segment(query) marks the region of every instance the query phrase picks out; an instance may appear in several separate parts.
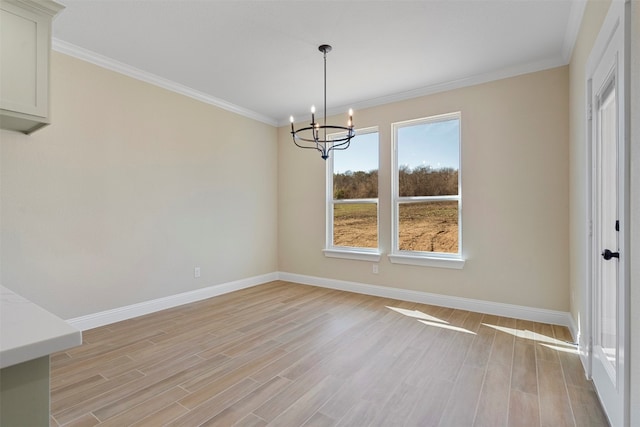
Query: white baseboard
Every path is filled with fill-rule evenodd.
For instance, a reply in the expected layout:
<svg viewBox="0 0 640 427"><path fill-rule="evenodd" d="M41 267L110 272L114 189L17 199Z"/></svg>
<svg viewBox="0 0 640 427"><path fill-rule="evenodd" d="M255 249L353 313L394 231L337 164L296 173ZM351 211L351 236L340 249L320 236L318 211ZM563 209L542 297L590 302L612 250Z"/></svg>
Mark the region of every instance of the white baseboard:
<svg viewBox="0 0 640 427"><path fill-rule="evenodd" d="M140 316L185 304L195 302L231 292L251 287L279 279L277 273L271 273L263 275L257 276L199 289L165 297L100 312L67 320L67 323L83 331Z"/></svg>
<svg viewBox="0 0 640 427"><path fill-rule="evenodd" d="M400 300L434 305L545 323L566 326L575 339L576 329L571 313L530 307L457 297L410 290L296 274L284 272L276 272L217 285L104 311L67 320L69 324L83 331L189 303L198 301L277 280L282 280L302 284Z"/></svg>
<svg viewBox="0 0 640 427"><path fill-rule="evenodd" d="M480 300L395 288L352 282L281 272L277 275L280 280L370 295L452 308L519 319L564 326L570 329L571 333L575 338L575 325L570 313L566 312Z"/></svg>

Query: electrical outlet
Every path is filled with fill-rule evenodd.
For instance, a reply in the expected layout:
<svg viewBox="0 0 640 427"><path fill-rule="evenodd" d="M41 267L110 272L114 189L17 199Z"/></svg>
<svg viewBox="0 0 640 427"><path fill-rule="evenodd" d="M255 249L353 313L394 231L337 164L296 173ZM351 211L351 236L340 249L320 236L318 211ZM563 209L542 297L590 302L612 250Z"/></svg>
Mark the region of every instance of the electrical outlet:
<svg viewBox="0 0 640 427"><path fill-rule="evenodd" d="M379 264L375 263L373 264L372 265L372 273L374 274L378 274L379 272Z"/></svg>
<svg viewBox="0 0 640 427"><path fill-rule="evenodd" d="M195 278L199 278L201 275L201 271L200 267L195 267L194 270L194 276Z"/></svg>

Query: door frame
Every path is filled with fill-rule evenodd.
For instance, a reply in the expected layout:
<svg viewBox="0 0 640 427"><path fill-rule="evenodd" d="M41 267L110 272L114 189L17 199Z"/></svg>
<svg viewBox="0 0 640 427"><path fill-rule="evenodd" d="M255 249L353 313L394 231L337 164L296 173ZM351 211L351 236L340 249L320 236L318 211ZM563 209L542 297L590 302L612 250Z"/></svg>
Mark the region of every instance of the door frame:
<svg viewBox="0 0 640 427"><path fill-rule="evenodd" d="M616 31L622 31L621 42L622 46L618 45L618 69L616 77L619 97L618 130L623 147L619 152L619 192L622 199L620 217L619 247L620 251L620 279L621 285L620 294L621 302L618 306L622 311L621 336L623 351L619 356L622 360L622 367L619 380L622 388L623 408L622 421L607 414L611 425L629 425L629 373L629 318L629 280L630 276L629 259L630 238L629 227L630 222L629 137L629 112L630 98L629 93L630 57L630 0L613 0L609 10L591 51L586 64L586 95L585 99L587 156L587 214L586 281L583 310L585 314L584 331L579 339L580 355L587 377L592 378L594 358L592 348L595 320L595 302L593 296L596 277L596 261L600 256L600 248L596 248L597 240L594 235L595 204L596 178L596 145L593 139L593 122L595 118L593 114L592 101L593 97L592 78ZM596 387L599 398L603 399Z"/></svg>

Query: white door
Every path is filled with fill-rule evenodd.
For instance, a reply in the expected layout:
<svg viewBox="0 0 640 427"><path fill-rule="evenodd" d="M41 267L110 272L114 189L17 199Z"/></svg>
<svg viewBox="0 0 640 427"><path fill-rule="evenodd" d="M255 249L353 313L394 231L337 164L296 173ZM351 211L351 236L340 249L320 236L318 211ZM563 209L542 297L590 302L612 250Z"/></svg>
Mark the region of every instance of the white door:
<svg viewBox="0 0 640 427"><path fill-rule="evenodd" d="M592 204L593 235L592 264L591 308L592 328L591 374L599 396L612 426L625 426L625 404L627 385L625 353L626 349L626 336L627 300L625 267L629 252L625 250L626 202L626 166L625 161L626 139L624 75L624 7L622 16L611 30L604 25L601 36L605 40L599 56L593 63L590 82L591 135L592 147Z"/></svg>

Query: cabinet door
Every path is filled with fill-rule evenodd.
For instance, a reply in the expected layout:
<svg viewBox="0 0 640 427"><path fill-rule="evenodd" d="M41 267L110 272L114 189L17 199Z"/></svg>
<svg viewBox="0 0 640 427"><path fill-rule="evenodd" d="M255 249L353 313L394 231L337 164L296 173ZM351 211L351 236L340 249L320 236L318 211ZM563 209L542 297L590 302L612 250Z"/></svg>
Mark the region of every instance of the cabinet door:
<svg viewBox="0 0 640 427"><path fill-rule="evenodd" d="M0 109L46 118L48 114L48 73L50 18L18 7L8 2L2 2L0 12L0 50L2 57L0 63Z"/></svg>

